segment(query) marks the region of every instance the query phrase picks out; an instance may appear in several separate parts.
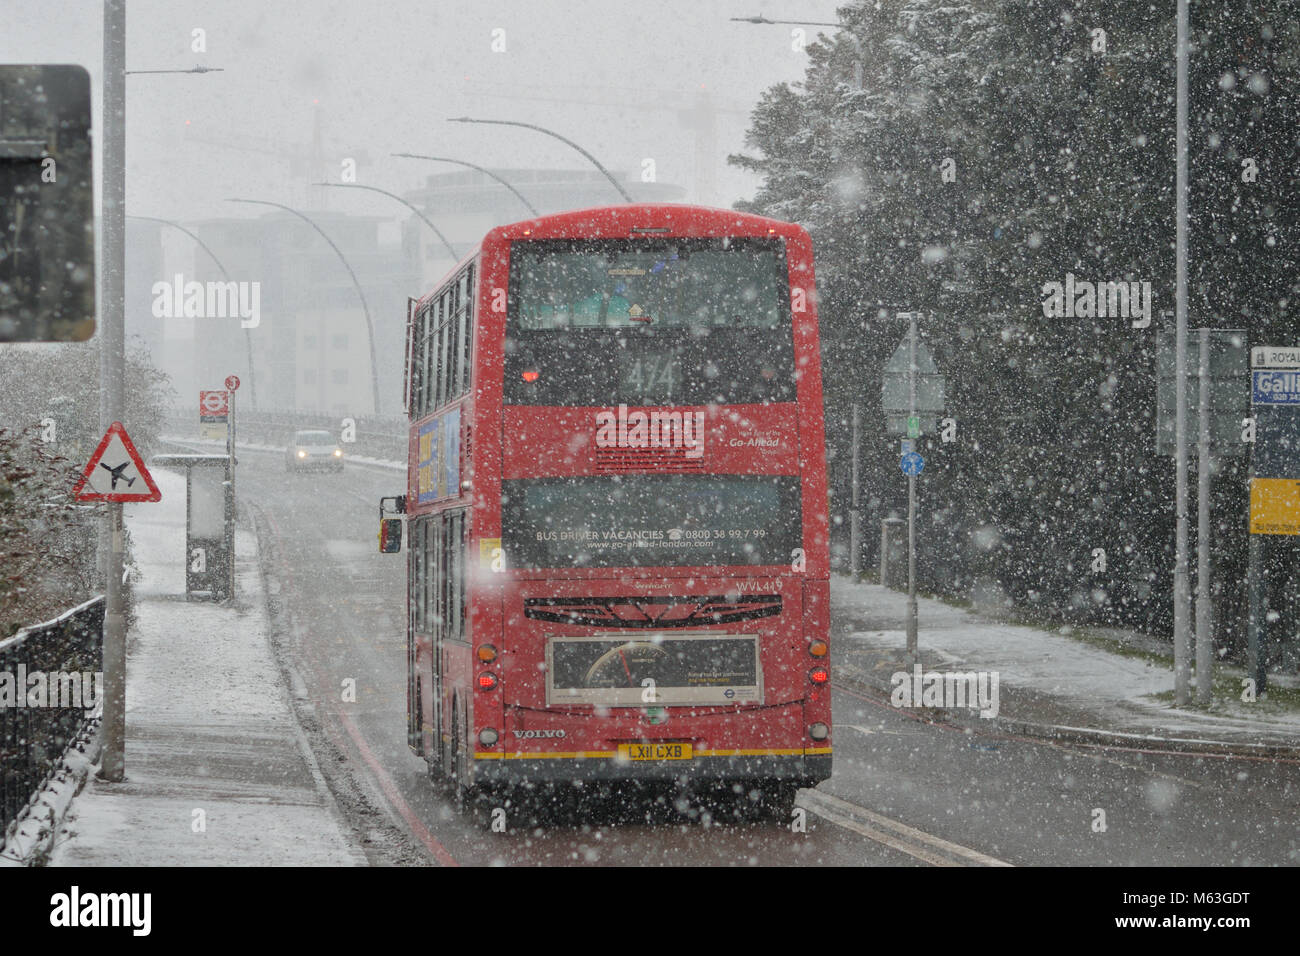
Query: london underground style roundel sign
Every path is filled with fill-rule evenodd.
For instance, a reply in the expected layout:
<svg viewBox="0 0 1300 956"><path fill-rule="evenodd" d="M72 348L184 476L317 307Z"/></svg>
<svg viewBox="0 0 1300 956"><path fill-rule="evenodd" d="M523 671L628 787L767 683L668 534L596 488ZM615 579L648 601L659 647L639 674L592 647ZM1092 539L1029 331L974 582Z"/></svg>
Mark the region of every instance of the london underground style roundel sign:
<svg viewBox="0 0 1300 956"><path fill-rule="evenodd" d="M81 501L136 502L155 502L161 500L161 493L121 423L113 422L92 455L88 464L73 489L74 498Z"/></svg>
<svg viewBox="0 0 1300 956"><path fill-rule="evenodd" d="M218 421L225 420L229 413L229 395L227 391L212 390L199 392L200 418L204 421Z"/></svg>

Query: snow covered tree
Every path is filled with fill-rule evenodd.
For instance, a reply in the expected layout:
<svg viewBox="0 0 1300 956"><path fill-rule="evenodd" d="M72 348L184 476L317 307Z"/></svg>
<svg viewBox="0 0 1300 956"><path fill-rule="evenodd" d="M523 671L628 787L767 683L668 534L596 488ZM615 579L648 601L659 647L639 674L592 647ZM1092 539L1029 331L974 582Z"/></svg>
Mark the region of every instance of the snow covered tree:
<svg viewBox="0 0 1300 956"><path fill-rule="evenodd" d="M800 222L813 234L818 261L833 513L847 530L850 408L863 406L866 526L906 500L894 439L884 434L879 387L881 368L906 331L895 311L926 312L922 335L948 381L949 413L960 422L956 443L926 442L921 567L927 585L965 595L976 582L1010 600L1086 619L1168 630L1173 533L1172 462L1155 454L1155 331L1174 302L1174 7L1129 0L866 0L840 9L842 29L811 47L804 81L769 89L754 110L746 154L731 161L762 176L762 187L744 209ZM1235 326L1275 335L1295 298L1297 201L1294 170L1296 91L1279 77L1294 74L1298 27L1278 0L1194 4L1191 101L1192 325ZM1150 315L1045 314L1046 283L1064 283L1069 273L1084 281L1150 283ZM1244 555L1244 536L1232 521L1215 543L1230 571ZM1242 183L1248 152L1269 182ZM1110 555L1105 575L1090 570L1094 547ZM1217 502L1242 508L1239 484ZM1228 462L1219 488L1240 476L1238 462ZM855 59L863 64L861 89L853 81Z"/></svg>

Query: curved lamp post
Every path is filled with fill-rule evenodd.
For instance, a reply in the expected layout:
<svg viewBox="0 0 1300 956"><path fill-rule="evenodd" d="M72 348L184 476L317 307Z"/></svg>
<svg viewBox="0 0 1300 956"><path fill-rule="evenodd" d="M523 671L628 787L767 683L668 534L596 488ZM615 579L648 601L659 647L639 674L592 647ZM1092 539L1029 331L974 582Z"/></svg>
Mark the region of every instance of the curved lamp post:
<svg viewBox="0 0 1300 956"><path fill-rule="evenodd" d="M337 246L318 224L304 214L288 206L276 202L236 198L231 198L227 201L249 204L256 204L274 207L290 213L309 225L328 243L352 279L363 308L368 333L374 409L376 415L380 414L380 406L375 349L373 324L369 308L360 283L350 265Z"/></svg>
<svg viewBox="0 0 1300 956"><path fill-rule="evenodd" d="M428 226L441 241L446 248L453 261L458 261L459 257L454 248L444 235L420 209L397 194L388 191L374 186L350 183L317 182L312 185L329 187L362 189L379 193L393 199L406 206Z"/></svg>
<svg viewBox="0 0 1300 956"><path fill-rule="evenodd" d="M593 155L573 141L553 131L537 125L522 122L480 119L464 116L448 119L449 122L512 126L534 130L559 140L577 151L592 163L607 179L619 193L625 202L632 203L633 199L623 187Z"/></svg>
<svg viewBox="0 0 1300 956"><path fill-rule="evenodd" d="M461 160L443 157L409 153L392 153L396 157L410 158L449 163L459 165L475 170L494 180L502 185L515 195L534 217L540 216L538 210L509 182L497 174L483 167Z"/></svg>

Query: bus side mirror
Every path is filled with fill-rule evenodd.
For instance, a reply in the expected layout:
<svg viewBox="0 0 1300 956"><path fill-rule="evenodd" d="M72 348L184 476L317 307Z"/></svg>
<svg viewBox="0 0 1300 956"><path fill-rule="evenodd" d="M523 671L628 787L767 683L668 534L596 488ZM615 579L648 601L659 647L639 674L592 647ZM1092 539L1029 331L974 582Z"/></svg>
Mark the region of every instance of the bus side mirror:
<svg viewBox="0 0 1300 956"><path fill-rule="evenodd" d="M400 552L402 544L402 520L398 518L381 519L381 525L379 535L379 552L384 553L395 553Z"/></svg>

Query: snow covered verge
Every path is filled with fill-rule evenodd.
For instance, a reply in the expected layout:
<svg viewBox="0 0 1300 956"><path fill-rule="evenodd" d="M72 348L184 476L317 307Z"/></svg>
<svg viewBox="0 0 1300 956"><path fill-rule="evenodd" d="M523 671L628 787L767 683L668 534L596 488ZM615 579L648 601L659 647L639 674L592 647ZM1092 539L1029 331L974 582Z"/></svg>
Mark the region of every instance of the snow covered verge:
<svg viewBox="0 0 1300 956"><path fill-rule="evenodd" d="M1153 654L1116 653L1063 632L999 621L979 613L927 598L918 598L918 647L925 672L975 672L999 675L1001 700L997 722L1002 730L1067 738L1130 738L1130 742L1177 744L1182 749L1231 747L1245 751L1300 751L1300 714L1261 703L1253 705L1220 699L1212 710L1176 709L1159 696L1173 689L1172 662ZM906 593L836 575L832 581L832 615L841 643L839 665L844 675L889 694L895 673L906 672ZM1128 646L1141 647L1140 635L1130 635ZM991 725L977 717L974 724ZM1279 686L1293 681L1279 678ZM1221 674L1231 670L1219 664Z"/></svg>

